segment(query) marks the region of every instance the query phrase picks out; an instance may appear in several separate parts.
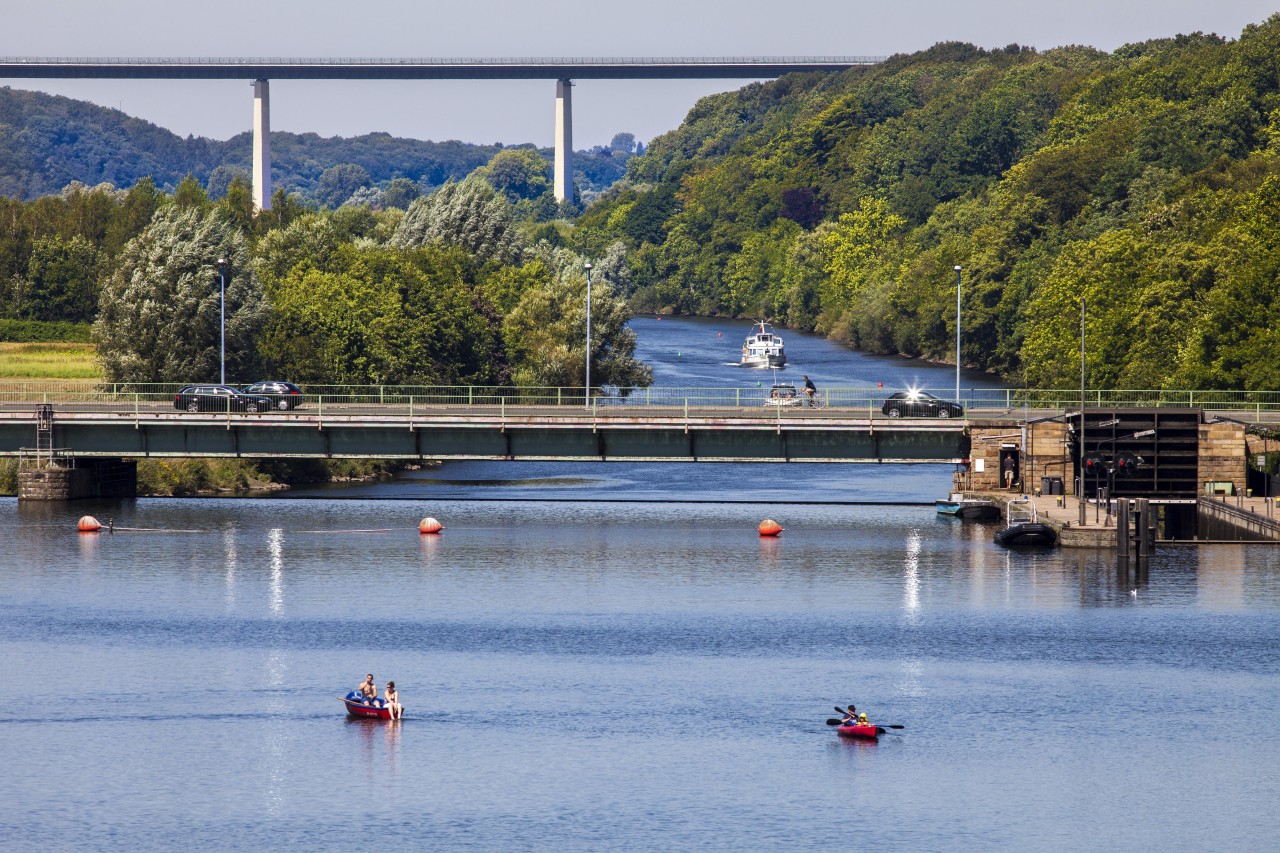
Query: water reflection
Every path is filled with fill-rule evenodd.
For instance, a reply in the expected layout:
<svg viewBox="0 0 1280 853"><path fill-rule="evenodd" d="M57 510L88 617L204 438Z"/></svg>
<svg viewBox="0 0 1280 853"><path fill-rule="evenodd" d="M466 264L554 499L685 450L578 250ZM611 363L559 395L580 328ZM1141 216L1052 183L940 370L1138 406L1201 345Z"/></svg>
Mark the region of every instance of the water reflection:
<svg viewBox="0 0 1280 853"><path fill-rule="evenodd" d="M270 559L271 581L271 590L269 606L273 614L282 615L284 604L283 566L283 529L275 528L268 532L268 540Z"/></svg>
<svg viewBox="0 0 1280 853"><path fill-rule="evenodd" d="M442 542L443 537L439 534L419 534L419 550L421 561L425 564L430 564L441 556Z"/></svg>
<svg viewBox="0 0 1280 853"><path fill-rule="evenodd" d="M224 585L226 610L230 612L234 610L236 601L236 577L237 563L236 530L227 528L223 533L223 542L225 577Z"/></svg>
<svg viewBox="0 0 1280 853"><path fill-rule="evenodd" d="M922 538L919 530L913 528L907 533L904 563L904 607L909 617L909 621L915 622L920 608L920 593L919 560L922 547Z"/></svg>
<svg viewBox="0 0 1280 853"><path fill-rule="evenodd" d="M1218 610L1239 609L1245 607L1245 548L1240 546L1214 546L1211 551L1203 549L1197 552L1196 590L1197 602L1207 608Z"/></svg>

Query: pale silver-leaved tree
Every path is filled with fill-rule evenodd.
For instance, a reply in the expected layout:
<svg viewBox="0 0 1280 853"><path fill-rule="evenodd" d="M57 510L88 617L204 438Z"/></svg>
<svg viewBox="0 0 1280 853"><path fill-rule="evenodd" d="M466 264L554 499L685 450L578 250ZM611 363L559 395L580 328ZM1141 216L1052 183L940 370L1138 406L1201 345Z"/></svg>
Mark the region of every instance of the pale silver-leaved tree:
<svg viewBox="0 0 1280 853"><path fill-rule="evenodd" d="M436 243L458 245L479 258L511 264L519 261L523 249L513 220L509 203L485 181L474 177L458 183L449 182L429 195L417 199L412 203L389 241L393 247L409 248Z"/></svg>
<svg viewBox="0 0 1280 853"><path fill-rule="evenodd" d="M100 293L98 315L92 334L108 381L181 383L218 381L220 361L220 258L226 258L226 369L228 382L254 382L258 363L254 342L267 316L268 304L249 265L249 249L243 233L217 208L205 212L168 206L158 211L146 229L126 245Z"/></svg>

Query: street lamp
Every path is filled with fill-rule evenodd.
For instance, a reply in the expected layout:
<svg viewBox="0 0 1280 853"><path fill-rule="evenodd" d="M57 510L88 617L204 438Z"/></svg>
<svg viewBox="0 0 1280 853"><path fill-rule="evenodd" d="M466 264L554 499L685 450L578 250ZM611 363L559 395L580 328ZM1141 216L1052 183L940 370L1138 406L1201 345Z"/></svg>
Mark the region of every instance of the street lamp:
<svg viewBox="0 0 1280 853"><path fill-rule="evenodd" d="M957 264L954 268L956 275L956 377L955 397L956 403L960 403L960 366L961 360L960 356L961 336L961 273L962 267Z"/></svg>
<svg viewBox="0 0 1280 853"><path fill-rule="evenodd" d="M225 372L225 331L226 327L225 318L225 307L226 273L229 262L227 258L223 257L218 259L216 263L219 269L220 279L220 384L226 385Z"/></svg>
<svg viewBox="0 0 1280 853"><path fill-rule="evenodd" d="M592 265L589 261L583 264L586 272L587 289L586 304L586 344L584 405L588 408L590 407L591 367L591 276Z"/></svg>

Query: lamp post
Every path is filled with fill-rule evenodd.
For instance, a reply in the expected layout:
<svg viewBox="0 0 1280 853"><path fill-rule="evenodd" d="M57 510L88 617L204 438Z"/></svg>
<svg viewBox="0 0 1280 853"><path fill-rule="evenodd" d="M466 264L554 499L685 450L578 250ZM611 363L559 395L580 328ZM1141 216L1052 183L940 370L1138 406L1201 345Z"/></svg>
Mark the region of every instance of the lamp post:
<svg viewBox="0 0 1280 853"><path fill-rule="evenodd" d="M1084 490L1084 457L1086 452L1085 435L1085 425L1086 417L1085 412L1086 400L1085 377L1086 362L1085 337L1086 300L1082 297L1081 303L1080 338L1080 387L1081 393L1079 447L1079 522L1082 527L1086 524L1086 510Z"/></svg>
<svg viewBox="0 0 1280 853"><path fill-rule="evenodd" d="M954 270L956 274L956 379L955 396L956 402L960 403L960 370L961 360L960 356L961 338L961 273L963 268L959 265L955 265Z"/></svg>
<svg viewBox="0 0 1280 853"><path fill-rule="evenodd" d="M586 342L585 365L585 381L584 398L586 407L590 408L591 366L591 276L592 265L589 261L583 264L586 272L587 289L586 306Z"/></svg>
<svg viewBox="0 0 1280 853"><path fill-rule="evenodd" d="M226 272L229 262L227 258L223 257L217 260L220 277L220 384L226 385L225 372L225 331L226 327L225 320L225 306Z"/></svg>

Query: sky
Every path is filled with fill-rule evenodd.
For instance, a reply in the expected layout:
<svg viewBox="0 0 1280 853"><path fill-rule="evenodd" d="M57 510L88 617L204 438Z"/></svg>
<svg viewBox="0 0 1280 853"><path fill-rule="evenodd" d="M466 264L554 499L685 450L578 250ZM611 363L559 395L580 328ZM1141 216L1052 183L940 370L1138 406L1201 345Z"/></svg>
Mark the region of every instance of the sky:
<svg viewBox="0 0 1280 853"><path fill-rule="evenodd" d="M585 57L676 57L809 55L880 56L914 52L943 41L961 41L992 49L1014 43L1043 50L1073 43L1110 51L1127 43L1200 31L1232 38L1276 11L1273 0L952 0L770 0L651 0L629 3L594 0L290 0L56 0L5 0L0 55L10 57ZM350 136L378 131L418 139L551 146L554 128L554 81L276 81L271 84L272 130ZM0 85L59 94L113 107L178 133L224 139L252 128L251 81L73 81L6 79ZM700 97L745 86L742 80L632 81L582 80L573 93L574 148L607 144L616 132L631 132L642 142L676 127Z"/></svg>

